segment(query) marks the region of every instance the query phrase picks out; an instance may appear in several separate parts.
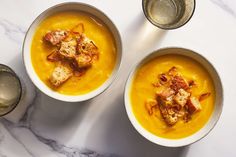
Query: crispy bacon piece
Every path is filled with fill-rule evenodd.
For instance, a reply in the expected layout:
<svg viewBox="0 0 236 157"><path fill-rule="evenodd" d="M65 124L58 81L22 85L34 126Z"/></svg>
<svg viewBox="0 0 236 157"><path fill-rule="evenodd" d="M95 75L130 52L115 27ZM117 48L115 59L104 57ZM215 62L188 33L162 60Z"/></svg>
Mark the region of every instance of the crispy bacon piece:
<svg viewBox="0 0 236 157"><path fill-rule="evenodd" d="M183 119L185 123L189 122L190 119L191 121L191 114L187 111L185 111L183 117Z"/></svg>
<svg viewBox="0 0 236 157"><path fill-rule="evenodd" d="M157 101L153 99L147 99L145 103L145 107L149 114L150 115L154 114L153 113L153 108L157 106Z"/></svg>
<svg viewBox="0 0 236 157"><path fill-rule="evenodd" d="M160 83L163 84L168 81L168 79L166 75L165 74L161 74L159 75Z"/></svg>
<svg viewBox="0 0 236 157"><path fill-rule="evenodd" d="M172 78L170 88L174 90L176 93L181 89L187 90L189 87L188 83L182 76L178 75L177 75Z"/></svg>
<svg viewBox="0 0 236 157"><path fill-rule="evenodd" d="M88 68L79 68L81 69L74 70L74 75L78 77L80 77L86 73L87 69Z"/></svg>
<svg viewBox="0 0 236 157"><path fill-rule="evenodd" d="M196 84L194 80L190 80L188 83L190 88L191 87L192 87L196 85Z"/></svg>
<svg viewBox="0 0 236 157"><path fill-rule="evenodd" d="M58 51L56 50L54 51L47 56L47 60L53 62L60 61L61 59L61 57Z"/></svg>
<svg viewBox="0 0 236 157"><path fill-rule="evenodd" d="M47 33L44 37L45 40L49 42L53 45L57 45L58 44L68 36L68 32L63 30L54 30L56 31L51 31Z"/></svg>
<svg viewBox="0 0 236 157"><path fill-rule="evenodd" d="M72 28L71 32L75 34L80 34L84 33L84 25L81 23L78 24L74 27Z"/></svg>
<svg viewBox="0 0 236 157"><path fill-rule="evenodd" d="M173 67L169 69L168 74L169 76L173 76L177 75L177 69L174 65Z"/></svg>
<svg viewBox="0 0 236 157"><path fill-rule="evenodd" d="M202 101L209 97L211 94L212 93L206 92L208 93L201 94L199 98L199 101Z"/></svg>

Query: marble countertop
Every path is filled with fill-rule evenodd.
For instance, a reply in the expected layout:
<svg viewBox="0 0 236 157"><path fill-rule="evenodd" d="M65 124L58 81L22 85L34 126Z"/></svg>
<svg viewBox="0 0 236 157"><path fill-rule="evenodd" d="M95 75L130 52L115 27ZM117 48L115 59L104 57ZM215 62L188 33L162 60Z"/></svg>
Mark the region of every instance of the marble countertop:
<svg viewBox="0 0 236 157"><path fill-rule="evenodd" d="M236 117L236 109L234 97L236 96L236 75L235 71L236 65L236 1L230 0L197 0L196 10L191 20L184 26L176 30L168 31L161 30L151 25L145 18L142 12L141 4L141 0L118 1L102 0L81 0L81 2L87 3L95 6L103 11L114 21L121 33L123 44L124 59L118 77L109 89L101 95L89 101L81 103L67 103L55 100L37 90L35 100L28 108L18 123L13 123L3 118L0 121L0 157L109 157L113 156L136 157L152 157L157 156L168 157L172 156L179 157L185 156L194 157L205 157L210 156L219 157L226 156L230 157L236 156L235 146L236 136L236 126L234 120ZM225 96L223 113L218 123L208 136L196 143L186 147L176 148L167 148L156 145L148 141L138 134L129 121L125 111L123 100L123 91L125 81L132 66L140 60L143 56L156 49L168 46L178 46L193 49L209 59L214 65L220 74L223 83ZM0 11L0 55L0 62L11 66L19 75L26 75L21 56L21 49L24 36L27 29L36 16L46 9L51 6L66 1L62 0L27 0L1 0Z"/></svg>

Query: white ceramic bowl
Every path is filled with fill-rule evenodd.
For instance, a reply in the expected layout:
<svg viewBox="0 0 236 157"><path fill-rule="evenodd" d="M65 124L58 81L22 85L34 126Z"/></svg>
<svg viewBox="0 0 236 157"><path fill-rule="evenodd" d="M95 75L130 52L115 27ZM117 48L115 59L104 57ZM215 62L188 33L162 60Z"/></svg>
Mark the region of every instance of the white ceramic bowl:
<svg viewBox="0 0 236 157"><path fill-rule="evenodd" d="M213 129L219 118L221 114L223 105L223 90L221 81L219 76L217 72L211 63L205 58L199 54L191 50L187 49L174 47L169 47L171 48L166 48L160 49L154 52L147 56L136 65L131 72L126 83L125 89L125 93L124 97L125 101L125 107L129 118L132 124L137 131L143 136L150 141L159 145L170 147L178 147L188 145L193 143L201 139L205 136ZM136 72L143 64L147 62L153 58L164 55L166 55L167 54L176 54L186 56L193 59L201 64L208 72L213 79L212 79L215 87L216 93L216 98L214 110L209 120L205 125L204 127L194 134L185 138L177 139L170 139L159 137L158 136L151 133L144 128L142 126L138 121L132 111L132 108L130 98L130 92L131 86L134 76Z"/></svg>
<svg viewBox="0 0 236 157"><path fill-rule="evenodd" d="M108 88L114 79L117 73L120 66L122 55L122 44L120 35L118 30L112 21L101 11L94 7L87 4L76 2L69 2L65 3L59 4L50 8L46 10L37 17L33 22L29 28L26 34L23 47L23 60L28 74L32 81L42 92L51 97L62 101L73 102L78 102L87 100L92 98L98 95L103 92L106 88ZM85 12L91 14L101 20L110 30L114 37L117 49L117 58L115 66L111 75L109 79L104 82L99 88L95 89L95 90L83 95L74 96L64 95L59 93L52 90L43 83L38 76L35 71L32 65L31 58L31 47L32 39L34 35L35 31L40 23L46 18L51 15L58 12L65 11L80 11Z"/></svg>

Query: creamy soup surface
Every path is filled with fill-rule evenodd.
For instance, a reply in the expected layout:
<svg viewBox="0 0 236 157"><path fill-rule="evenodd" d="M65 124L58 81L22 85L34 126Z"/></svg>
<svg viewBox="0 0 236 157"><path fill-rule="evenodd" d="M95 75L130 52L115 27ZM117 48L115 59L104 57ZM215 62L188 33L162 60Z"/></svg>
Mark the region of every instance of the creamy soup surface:
<svg viewBox="0 0 236 157"><path fill-rule="evenodd" d="M32 62L34 69L39 77L49 88L62 94L69 95L78 95L85 94L94 90L103 84L110 76L116 63L116 56L117 51L114 39L112 34L105 24L95 17L89 14L82 12L60 12L46 18L38 27L32 40L31 52L31 56ZM44 38L45 34L50 31L55 30L69 30L82 23L84 27L84 34L95 44L98 49L99 53L99 58L93 64L86 72L83 76L79 77L77 76L73 76L60 86L55 88L49 81L49 77L57 65L59 63L54 63L47 60L47 56L53 51L55 50L55 46L45 43Z"/></svg>
<svg viewBox="0 0 236 157"><path fill-rule="evenodd" d="M191 135L195 133L203 127L208 121L211 116L214 109L215 95L215 91L214 87L213 82L207 71L198 63L190 58L179 55L172 55L166 55L154 58L141 66L136 72L130 90L130 97L133 111L136 118L143 127L150 132L156 135L164 138L173 139L177 139L186 137ZM172 68L172 67L176 67L181 75L188 80L194 80L196 85L191 89L191 95L197 97L203 93L210 93L209 97L201 101L201 111L195 113L191 115L191 119L186 122L181 119L175 124L171 126L167 125L164 120L159 108L154 108L153 114L150 115L145 106L145 102L150 98L152 99L156 97L156 94L159 88L153 86L157 79L157 75L165 72Z"/></svg>

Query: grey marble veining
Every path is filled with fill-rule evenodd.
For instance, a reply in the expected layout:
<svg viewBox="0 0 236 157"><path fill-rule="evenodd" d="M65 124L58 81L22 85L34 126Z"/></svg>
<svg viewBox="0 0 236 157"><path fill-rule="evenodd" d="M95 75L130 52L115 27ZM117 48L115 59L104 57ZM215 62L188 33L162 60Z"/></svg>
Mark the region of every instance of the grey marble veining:
<svg viewBox="0 0 236 157"><path fill-rule="evenodd" d="M61 155L65 157L112 157L116 155L102 155L96 152L86 149L82 149L70 147L64 146L66 145L61 144L54 140L46 138L42 136L32 127L31 122L31 114L32 114L34 109L35 109L34 103L31 105L29 105L23 116L18 124L15 124L5 119L0 120L0 121L14 138L20 143L22 144L22 145L29 154L33 157L35 156L34 152L31 151L28 147L29 146L25 146L22 142L12 130L17 129L22 129L22 128L26 129L32 133L38 140L52 149L52 151L61 156ZM16 24L15 24L8 20L1 18L0 19L0 27L2 27L4 31L4 35L10 39L12 41L18 44L22 44L24 36L26 32L26 29ZM0 144L5 138L4 134L0 133ZM0 152L0 157L6 156Z"/></svg>
<svg viewBox="0 0 236 157"><path fill-rule="evenodd" d="M105 154L84 148L73 146L69 146L61 142L57 141L57 139L51 139L50 136L44 136L44 132L41 132L33 126L32 116L38 109L37 103L32 103L27 109L24 115L19 122L20 123L15 124L5 119L0 120L0 157L16 157L10 153L12 152L18 152L22 153L18 156L29 157L66 157L114 157L117 155L109 154ZM1 37L9 39L9 45L15 44L18 47L22 45L23 39L27 29L14 21L14 19L8 19L5 15L0 17L0 25ZM209 9L213 4L217 5L224 10L230 14L234 17L236 17L236 0L210 0L211 5L209 5ZM203 153L210 150L208 147L203 148L199 146L194 148L199 148ZM8 152L4 151L1 147L6 146L4 145L11 146ZM212 137L212 141L216 140L212 135L209 139ZM158 148L161 153L162 148ZM2 46L7 50L9 48ZM48 128L43 131L47 132ZM1 5L0 8L5 6ZM151 150L157 149L156 147ZM115 120L114 123L118 123ZM120 126L126 126L125 124ZM204 145L204 142L200 143ZM105 151L109 153L109 150ZM175 156L180 156L179 154ZM208 146L208 142L206 145ZM43 2L46 3L46 1ZM123 21L120 22L123 23Z"/></svg>
<svg viewBox="0 0 236 157"><path fill-rule="evenodd" d="M4 32L5 36L6 36L11 40L19 44L21 44L23 40L24 36L26 32L26 29L21 27L21 26L18 25L11 22L11 21L1 18L0 19L0 28L1 26L4 30Z"/></svg>
<svg viewBox="0 0 236 157"><path fill-rule="evenodd" d="M236 18L236 1L234 0L211 0L211 1L227 12Z"/></svg>
<svg viewBox="0 0 236 157"><path fill-rule="evenodd" d="M26 150L32 157L37 157L34 152L31 151L29 147L30 146L25 146L19 138L18 135L12 130L23 129L21 128L26 129L32 133L36 138L37 140L46 145L47 145L56 156L69 157L117 157L117 155L109 154L100 154L96 152L85 148L82 149L74 147L69 147L54 140L47 138L46 138L39 134L33 126L31 122L31 116L33 113L35 109L35 105L33 104L31 105L29 105L24 115L18 124L15 124L5 119L3 119L0 121L14 138L20 143L22 144L22 145ZM4 135L0 133L0 144L4 139ZM38 90L37 94L39 92ZM0 154L1 156L1 151Z"/></svg>
<svg viewBox="0 0 236 157"><path fill-rule="evenodd" d="M48 146L51 148L52 154L53 152L56 156L59 155L63 157L116 157L116 155L103 155L93 151L86 149L82 149L71 147L67 147L67 146L57 142L57 141L43 137L36 132L30 125L26 124L27 125L21 124L15 125L10 122L6 120L2 120L2 122L4 125L15 139L18 139L17 135L11 132L11 130L15 129L19 129L24 128L29 130L39 141ZM22 144L23 146L32 157L36 157L36 155L30 150L29 146L24 146L24 144ZM19 140L17 141L21 143L21 141ZM2 140L4 137L3 135Z"/></svg>

